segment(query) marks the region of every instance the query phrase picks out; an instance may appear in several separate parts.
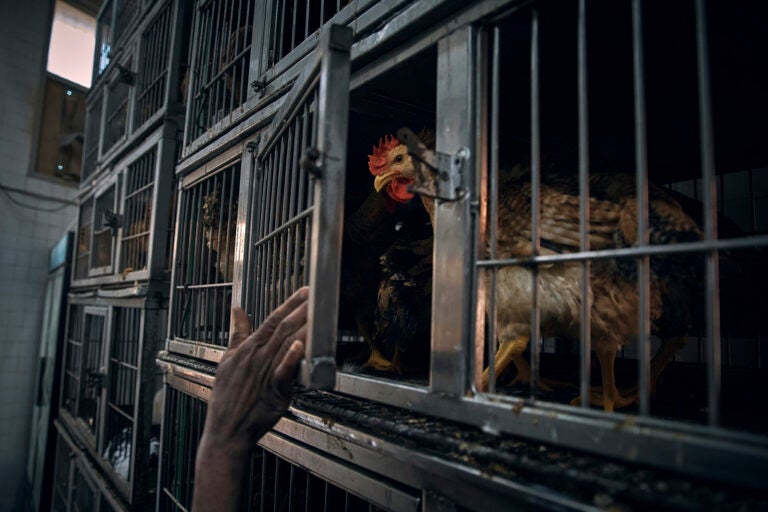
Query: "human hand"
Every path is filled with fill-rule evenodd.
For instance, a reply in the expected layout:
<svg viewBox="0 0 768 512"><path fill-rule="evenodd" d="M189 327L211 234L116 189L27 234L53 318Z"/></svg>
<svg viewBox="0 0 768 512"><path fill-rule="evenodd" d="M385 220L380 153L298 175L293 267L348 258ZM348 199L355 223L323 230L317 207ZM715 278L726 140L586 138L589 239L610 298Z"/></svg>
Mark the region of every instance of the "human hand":
<svg viewBox="0 0 768 512"><path fill-rule="evenodd" d="M255 332L251 333L249 319L241 308L233 308L234 329L229 346L219 364L206 419L201 449L212 447L220 454L237 456L249 453L261 437L275 424L288 408L293 393L293 381L297 366L304 354L304 341L307 334L308 288L304 287L295 293L269 316Z"/></svg>

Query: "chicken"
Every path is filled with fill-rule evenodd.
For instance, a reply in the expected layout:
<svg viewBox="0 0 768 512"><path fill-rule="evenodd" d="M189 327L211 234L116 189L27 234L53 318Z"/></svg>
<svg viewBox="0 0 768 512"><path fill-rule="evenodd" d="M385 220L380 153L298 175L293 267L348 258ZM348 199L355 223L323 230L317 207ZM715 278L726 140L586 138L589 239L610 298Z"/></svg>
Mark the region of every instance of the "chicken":
<svg viewBox="0 0 768 512"><path fill-rule="evenodd" d="M431 311L432 271L433 237L429 236L425 239L396 241L381 257L382 274L379 286L376 315L374 320L373 345L385 358L391 361L391 370L400 373L404 371L420 371L429 368Z"/></svg>
<svg viewBox="0 0 768 512"><path fill-rule="evenodd" d="M233 274L237 217L237 198L233 197L232 204L229 204L229 198L226 194L222 194L222 186L218 182L213 190L203 197L202 204L202 217L203 233L206 240L206 248L216 253L216 268L222 280L226 282L232 282ZM226 205L224 209L220 208L223 201Z"/></svg>
<svg viewBox="0 0 768 512"><path fill-rule="evenodd" d="M638 334L638 300L636 271L634 259L597 259L591 265L591 308L592 349L596 354L601 367L602 391L591 392L590 401L603 405L606 411L635 403L637 394L622 396L616 387L613 362L619 349ZM531 371L523 355L529 341L534 272L527 266L506 266L498 269L496 290L498 347L494 367L498 376L511 362L518 368L517 382L530 383ZM589 241L592 250L631 247L637 243L637 208L634 177L620 174L595 174L590 177L590 210ZM541 334L547 336L578 336L581 305L581 266L578 262L541 265L537 267ZM575 177L543 173L540 191L540 225L541 255L579 251L579 209L578 182ZM532 253L531 234L531 188L529 170L519 167L500 177L499 196L497 257L502 259L531 257ZM649 223L651 244L694 241L701 239L701 231L675 200L659 188L651 185L649 189ZM683 305L685 293L680 292L691 269L684 260L667 257L654 257L651 264L649 314L653 329L665 313L664 302L673 310ZM652 364L652 378L656 379L679 348L683 337L677 333L663 343ZM419 190L435 190L434 173L408 156L411 165L405 167L404 177L413 180ZM398 135L421 160L435 165L436 157L408 129L402 129ZM422 200L434 224L434 199L422 194ZM490 372L486 369L483 378L483 388L487 389ZM668 317L680 312L669 311Z"/></svg>
<svg viewBox="0 0 768 512"><path fill-rule="evenodd" d="M407 204L414 196L406 190L411 182L403 177L388 179L402 174L401 169L407 158L407 148L392 136L382 138L369 156L369 171L375 176L374 188L359 208L345 219L342 255L341 295L342 309L351 311L358 332L366 341L370 354L363 367L386 372L400 372L400 365L392 363L392 352L383 345L381 328L375 342L374 337L375 318L377 314L379 291L382 285L382 257L396 242L402 244L414 239L422 239L430 234L431 229L424 230L422 226L427 222L426 214L413 211L415 206L421 211L421 206L415 203ZM379 347L391 355L385 358Z"/></svg>

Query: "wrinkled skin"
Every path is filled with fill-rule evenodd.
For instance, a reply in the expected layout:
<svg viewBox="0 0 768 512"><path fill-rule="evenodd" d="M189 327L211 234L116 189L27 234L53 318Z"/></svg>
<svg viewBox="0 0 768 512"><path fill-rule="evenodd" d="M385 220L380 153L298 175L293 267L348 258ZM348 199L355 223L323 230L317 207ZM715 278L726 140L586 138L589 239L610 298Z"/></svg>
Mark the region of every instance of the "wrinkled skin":
<svg viewBox="0 0 768 512"><path fill-rule="evenodd" d="M251 334L248 317L241 308L233 308L234 329L229 346L219 363L205 424L196 459L196 475L192 510L199 512L210 510L237 510L244 476L251 452L260 438L271 429L288 408L292 395L294 374L304 353L304 343L307 333L307 299L310 291L303 287L272 313L256 331Z"/></svg>

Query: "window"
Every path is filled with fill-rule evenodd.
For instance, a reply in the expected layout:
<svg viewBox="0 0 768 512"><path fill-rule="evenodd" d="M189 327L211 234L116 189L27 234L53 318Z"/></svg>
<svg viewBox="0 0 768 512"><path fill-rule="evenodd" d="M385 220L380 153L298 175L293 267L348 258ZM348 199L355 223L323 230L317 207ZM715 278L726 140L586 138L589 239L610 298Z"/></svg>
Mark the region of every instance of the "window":
<svg viewBox="0 0 768 512"><path fill-rule="evenodd" d="M85 88L89 88L91 84L91 66L87 59L72 58L73 56L93 54L95 44L96 18L60 0L56 2L48 55L48 72L75 83Z"/></svg>

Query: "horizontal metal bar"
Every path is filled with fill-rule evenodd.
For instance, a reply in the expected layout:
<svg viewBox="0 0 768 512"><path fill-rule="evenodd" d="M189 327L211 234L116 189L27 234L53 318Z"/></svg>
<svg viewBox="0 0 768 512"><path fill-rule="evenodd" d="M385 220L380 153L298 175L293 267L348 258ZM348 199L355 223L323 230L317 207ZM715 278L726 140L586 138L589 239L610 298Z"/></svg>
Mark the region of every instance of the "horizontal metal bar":
<svg viewBox="0 0 768 512"><path fill-rule="evenodd" d="M648 417L644 418L577 407L496 395L479 395L464 397L451 397L430 393L426 389L337 371L336 391L475 426L491 432L505 432L609 457L651 465L664 469L673 469L692 475L765 489L768 484L764 476L768 471L768 439L757 435Z"/></svg>
<svg viewBox="0 0 768 512"><path fill-rule="evenodd" d="M153 189L154 184L154 180L132 192L125 195L125 200L131 199L136 196L142 192Z"/></svg>
<svg viewBox="0 0 768 512"><path fill-rule="evenodd" d="M601 250L550 255L542 255L537 257L490 260L478 260L476 264L480 267L492 267L572 262L594 260L625 257L650 256L699 252L745 249L768 245L768 234L742 238L681 243L676 244Z"/></svg>
<svg viewBox="0 0 768 512"><path fill-rule="evenodd" d="M136 234L135 235L123 236L121 237L121 241L124 242L143 237L147 237L151 232L151 230L147 230Z"/></svg>
<svg viewBox="0 0 768 512"><path fill-rule="evenodd" d="M219 362L225 351L225 348L210 345L187 339L176 338L167 341L168 351L208 361Z"/></svg>
<svg viewBox="0 0 768 512"><path fill-rule="evenodd" d="M254 243L254 247L258 247L262 245L270 239L279 234L300 221L312 214L314 207L310 206L291 219L275 229Z"/></svg>
<svg viewBox="0 0 768 512"><path fill-rule="evenodd" d="M378 506L391 510L415 512L419 510L419 498L403 491L396 487L386 485L373 475L366 474L315 451L290 441L282 436L272 433L268 433L259 441L259 445L282 458L292 461L301 461L301 466L323 479L347 491L364 497L368 501Z"/></svg>
<svg viewBox="0 0 768 512"><path fill-rule="evenodd" d="M223 283L214 283L206 284L190 285L184 284L182 285L178 285L174 288L181 290L209 289L216 288L225 288L230 287L234 284L231 282L225 282Z"/></svg>
<svg viewBox="0 0 768 512"><path fill-rule="evenodd" d="M118 413L132 423L134 423L135 419L130 415L125 412L111 402L107 400L107 405L114 411Z"/></svg>
<svg viewBox="0 0 768 512"><path fill-rule="evenodd" d="M112 357L111 356L110 361L115 364L132 370L138 370L138 367Z"/></svg>

